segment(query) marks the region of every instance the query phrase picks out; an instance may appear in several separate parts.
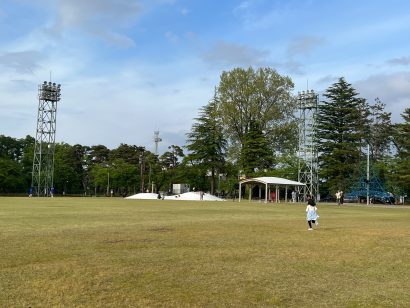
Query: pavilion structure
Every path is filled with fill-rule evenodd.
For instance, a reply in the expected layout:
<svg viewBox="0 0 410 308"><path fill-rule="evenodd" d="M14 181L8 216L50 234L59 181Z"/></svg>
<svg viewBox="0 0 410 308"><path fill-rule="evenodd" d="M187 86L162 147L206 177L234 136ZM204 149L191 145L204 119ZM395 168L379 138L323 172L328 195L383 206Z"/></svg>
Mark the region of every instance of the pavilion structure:
<svg viewBox="0 0 410 308"><path fill-rule="evenodd" d="M251 185L251 189L258 185L259 189L259 199L262 200L262 192L263 186L265 191L264 202L267 203L268 201L268 196L272 193L270 192L275 192L275 200L272 200L272 202L279 202L280 198L280 187L285 187L285 202L287 202L287 194L288 188L299 188L305 186L306 184L299 182L277 177L258 177L256 178L251 178L240 181L239 186L239 203L241 200L242 190L242 186ZM249 201L251 201L252 194L249 194Z"/></svg>

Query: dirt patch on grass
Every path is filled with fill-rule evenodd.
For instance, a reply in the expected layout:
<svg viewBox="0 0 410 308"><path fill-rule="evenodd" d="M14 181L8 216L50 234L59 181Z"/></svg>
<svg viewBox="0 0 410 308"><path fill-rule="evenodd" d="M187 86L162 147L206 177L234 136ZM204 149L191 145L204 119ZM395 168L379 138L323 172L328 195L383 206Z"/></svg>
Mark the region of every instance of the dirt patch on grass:
<svg viewBox="0 0 410 308"><path fill-rule="evenodd" d="M167 227L156 227L152 228L149 228L148 231L157 232L170 232L175 230L175 228Z"/></svg>

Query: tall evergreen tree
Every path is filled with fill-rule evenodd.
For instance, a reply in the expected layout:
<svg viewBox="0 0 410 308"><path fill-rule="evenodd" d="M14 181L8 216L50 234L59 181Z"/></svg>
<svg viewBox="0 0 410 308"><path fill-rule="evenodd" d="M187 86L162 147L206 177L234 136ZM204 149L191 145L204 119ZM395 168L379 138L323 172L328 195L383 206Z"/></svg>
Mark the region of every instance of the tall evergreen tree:
<svg viewBox="0 0 410 308"><path fill-rule="evenodd" d="M393 128L391 122L391 113L384 110L386 105L381 102L379 98L376 97L375 104L370 106L370 127L369 142L372 155L372 159L379 162L385 158L389 151L392 139L392 133Z"/></svg>
<svg viewBox="0 0 410 308"><path fill-rule="evenodd" d="M326 100L322 101L319 107L317 122L317 139L319 150L320 177L323 181L323 188L333 191L340 189L345 190L351 186L351 182L358 178L360 171L361 148L365 137L369 130L369 123L368 118L369 112L367 104L365 100L358 97L358 94L352 86L344 78L340 78L336 83L331 86L325 91L324 96Z"/></svg>
<svg viewBox="0 0 410 308"><path fill-rule="evenodd" d="M204 176L209 170L211 175L211 194L214 194L216 183L216 179L223 169L225 161L225 154L227 142L223 134L223 127L219 118L217 99L215 98L200 110L199 118L195 118L195 122L192 126L191 132L187 134L188 138L186 148L191 152L186 158L203 170Z"/></svg>
<svg viewBox="0 0 410 308"><path fill-rule="evenodd" d="M408 195L410 195L410 108L406 108L402 116L405 122L398 124L396 124L394 137L395 143L397 147L397 181L401 187L404 192Z"/></svg>

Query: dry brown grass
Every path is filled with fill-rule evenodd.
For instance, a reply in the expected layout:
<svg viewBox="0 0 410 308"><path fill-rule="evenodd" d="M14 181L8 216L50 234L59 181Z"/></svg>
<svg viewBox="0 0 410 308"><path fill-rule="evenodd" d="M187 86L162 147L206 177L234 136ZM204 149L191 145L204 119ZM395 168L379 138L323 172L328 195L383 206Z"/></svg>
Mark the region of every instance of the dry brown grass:
<svg viewBox="0 0 410 308"><path fill-rule="evenodd" d="M99 307L103 306L128 307L195 307L214 306L245 307L254 306L273 307L277 306L302 307L408 307L410 303L408 288L410 273L410 208L401 208L319 205L321 227L317 230L308 232L303 205L281 204L277 206L254 203L126 200L111 198L56 198L52 199L0 198L0 307Z"/></svg>

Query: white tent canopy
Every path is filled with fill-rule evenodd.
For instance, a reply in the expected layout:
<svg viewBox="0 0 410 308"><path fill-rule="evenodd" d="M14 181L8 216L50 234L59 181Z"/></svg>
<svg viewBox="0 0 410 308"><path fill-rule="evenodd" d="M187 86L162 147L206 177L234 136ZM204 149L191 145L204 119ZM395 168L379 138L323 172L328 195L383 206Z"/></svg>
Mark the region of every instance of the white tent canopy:
<svg viewBox="0 0 410 308"><path fill-rule="evenodd" d="M246 179L239 182L239 203L241 200L241 196L242 184L246 185L248 184L250 185L261 184L265 185L265 204L268 200L268 194L270 191L271 186L275 186L276 196L276 200L272 200L276 203L279 199L279 187L285 187L286 191L285 196L285 203L287 200L287 190L288 186L294 187L301 186L305 186L305 184L300 182L290 180L282 178L274 177L259 177L255 178ZM259 193L261 197L261 187Z"/></svg>

